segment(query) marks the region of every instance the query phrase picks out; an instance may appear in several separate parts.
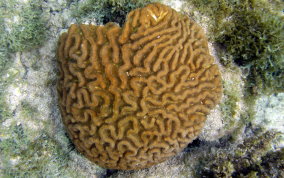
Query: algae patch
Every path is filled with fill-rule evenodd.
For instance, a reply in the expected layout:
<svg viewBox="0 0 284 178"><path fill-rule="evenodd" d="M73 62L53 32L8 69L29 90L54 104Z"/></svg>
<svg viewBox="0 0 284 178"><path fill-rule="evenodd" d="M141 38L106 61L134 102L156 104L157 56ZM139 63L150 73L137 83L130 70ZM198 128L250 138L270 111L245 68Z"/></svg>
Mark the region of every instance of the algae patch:
<svg viewBox="0 0 284 178"><path fill-rule="evenodd" d="M104 171L91 165L87 162L83 164L78 163L83 159L75 151L64 133L57 130L60 126L56 120L58 113L54 108L54 101L56 97L52 92L54 85L44 85L50 80L55 80L55 66L53 50L56 45L55 39L62 27L62 19L56 18L56 14L50 12L53 8L51 3L55 3L57 8L60 5L53 1L36 1L4 0L0 2L0 153L0 175L4 177L54 177L59 176L76 177L80 177L104 173ZM60 10L64 11L65 7ZM55 20L58 24L53 23Z"/></svg>
<svg viewBox="0 0 284 178"><path fill-rule="evenodd" d="M265 176L269 177L274 176L280 176L284 173L282 169L284 165L283 148L274 152L271 149L271 142L275 141L276 138L279 137L279 133L272 132L268 131L269 132L259 133L254 136L246 138L243 143L239 144L234 148L225 148L221 149L216 153L210 155L210 159L204 158L202 165L200 177L241 177L254 175L257 176ZM281 157L276 157L277 154Z"/></svg>
<svg viewBox="0 0 284 178"><path fill-rule="evenodd" d="M284 85L284 67L284 32L283 30L284 26L283 13L279 10L284 8L284 3L276 0L272 1L265 0L261 1L247 0L238 0L234 1L224 0L211 0L207 1L203 0L192 0L187 2L190 4L203 15L206 15L210 20L206 21L208 25L211 38L212 41L221 45L226 52L232 56L232 58L227 58L243 68L244 73L247 73L246 91L251 94L255 94L279 92L283 91ZM228 61L221 61L222 63L227 65ZM192 18L198 18L192 13Z"/></svg>
<svg viewBox="0 0 284 178"><path fill-rule="evenodd" d="M40 1L28 1L25 5L15 0L5 0L0 2L0 8L1 18L0 16L1 21L0 22L3 29L3 33L1 33L2 39L1 37L1 42L4 48L8 49L12 52L16 52L21 51L30 50L42 44L46 36L46 20L42 16L41 4Z"/></svg>
<svg viewBox="0 0 284 178"><path fill-rule="evenodd" d="M86 0L85 2L79 3L72 3L72 11L73 11L72 15L76 20L77 23L84 23L85 21L89 21L94 22L98 24L104 24L110 22L115 22L121 25L123 25L125 21L127 13L128 13L132 10L142 7L150 3L154 2L158 2L161 0L132 0L128 1L122 0Z"/></svg>

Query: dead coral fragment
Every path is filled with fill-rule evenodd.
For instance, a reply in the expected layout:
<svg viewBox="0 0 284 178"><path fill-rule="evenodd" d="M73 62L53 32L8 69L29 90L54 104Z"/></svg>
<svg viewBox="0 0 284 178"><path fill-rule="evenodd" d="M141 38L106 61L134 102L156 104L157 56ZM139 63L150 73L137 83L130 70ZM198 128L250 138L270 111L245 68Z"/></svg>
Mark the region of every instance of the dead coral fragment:
<svg viewBox="0 0 284 178"><path fill-rule="evenodd" d="M221 91L220 73L208 51L207 41L201 28L187 17L182 16L169 7L156 3L130 12L123 29L113 23L109 23L104 26L82 25L72 25L67 33L63 34L59 40L58 55L61 73L58 89L60 106L63 120L72 139L78 150L91 160L103 167L114 169L141 169L161 162L180 151L198 135L210 110L219 102Z"/></svg>

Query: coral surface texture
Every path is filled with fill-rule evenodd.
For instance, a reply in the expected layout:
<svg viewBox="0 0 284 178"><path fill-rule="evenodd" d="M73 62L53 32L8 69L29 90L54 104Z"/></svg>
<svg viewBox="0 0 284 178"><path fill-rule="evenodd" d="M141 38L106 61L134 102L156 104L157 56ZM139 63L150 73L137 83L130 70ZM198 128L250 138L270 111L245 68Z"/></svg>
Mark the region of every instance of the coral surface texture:
<svg viewBox="0 0 284 178"><path fill-rule="evenodd" d="M179 152L198 135L210 110L219 102L222 92L221 77L217 65L213 64L214 60L209 53L207 40L201 27L187 17L164 5L155 3L142 8L131 11L128 15L124 25L121 29L116 23L109 23L103 26L85 25L72 25L67 33L61 35L57 52L61 73L58 86L59 98L59 103L63 121L72 140L79 151L92 161L105 168L128 170L145 168L163 161Z"/></svg>

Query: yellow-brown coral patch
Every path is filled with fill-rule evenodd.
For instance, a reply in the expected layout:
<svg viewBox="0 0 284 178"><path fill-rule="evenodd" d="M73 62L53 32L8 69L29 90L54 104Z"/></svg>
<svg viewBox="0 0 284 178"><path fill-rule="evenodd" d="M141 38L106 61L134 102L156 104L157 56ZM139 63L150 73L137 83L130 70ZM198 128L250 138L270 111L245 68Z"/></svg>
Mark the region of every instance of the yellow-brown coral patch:
<svg viewBox="0 0 284 178"><path fill-rule="evenodd" d="M69 134L77 149L89 159L103 167L114 169L138 169L145 168L163 161L179 152L198 135L210 110L218 103L221 95L221 79L217 65L213 64L213 59L208 50L207 40L201 28L194 22L187 17L179 14L170 7L156 3L130 12L123 28L113 23L109 23L104 26L84 25L72 25L67 33L62 34L59 41L58 54L61 74L58 86L59 98L59 103L63 120Z"/></svg>

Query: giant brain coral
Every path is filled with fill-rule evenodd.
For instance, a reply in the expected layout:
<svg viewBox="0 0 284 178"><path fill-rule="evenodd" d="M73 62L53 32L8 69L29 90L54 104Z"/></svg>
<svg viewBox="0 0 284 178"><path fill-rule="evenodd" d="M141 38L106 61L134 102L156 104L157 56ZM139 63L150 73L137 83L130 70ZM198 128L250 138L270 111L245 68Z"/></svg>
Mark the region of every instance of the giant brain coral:
<svg viewBox="0 0 284 178"><path fill-rule="evenodd" d="M104 26L84 25L72 25L67 33L62 34L59 41L58 56L61 74L58 86L60 110L67 130L77 149L92 161L103 167L113 169L138 169L145 168L163 161L179 152L198 135L210 110L218 103L221 95L221 78L217 65L213 64L213 58L209 55L207 40L202 30L196 23L165 5L156 3L130 12L123 28L113 23L109 23Z"/></svg>

